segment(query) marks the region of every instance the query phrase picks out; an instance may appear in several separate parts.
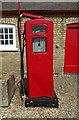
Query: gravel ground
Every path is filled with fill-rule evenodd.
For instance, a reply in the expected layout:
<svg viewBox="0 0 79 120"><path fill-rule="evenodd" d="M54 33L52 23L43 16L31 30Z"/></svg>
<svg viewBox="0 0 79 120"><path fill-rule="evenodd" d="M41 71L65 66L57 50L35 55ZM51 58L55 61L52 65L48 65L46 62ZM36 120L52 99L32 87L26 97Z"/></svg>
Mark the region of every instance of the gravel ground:
<svg viewBox="0 0 79 120"><path fill-rule="evenodd" d="M49 108L43 107L29 107L25 108L25 104L24 102L20 100L20 97L18 87L16 90L13 98L12 99L11 103L9 107L2 108L2 111L0 115L0 118L76 118L78 117L77 100L77 82L78 76L76 75L56 75L54 76L55 84L55 89L57 96L59 100L59 108L53 108L47 107Z"/></svg>

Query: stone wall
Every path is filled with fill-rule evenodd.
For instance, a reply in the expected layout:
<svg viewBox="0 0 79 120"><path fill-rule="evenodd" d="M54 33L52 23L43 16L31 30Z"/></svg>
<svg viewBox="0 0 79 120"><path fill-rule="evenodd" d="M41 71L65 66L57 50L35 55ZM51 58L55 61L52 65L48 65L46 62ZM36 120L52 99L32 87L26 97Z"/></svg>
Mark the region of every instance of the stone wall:
<svg viewBox="0 0 79 120"><path fill-rule="evenodd" d="M9 106L10 103L15 91L15 79L13 75L11 75L7 76L5 77L7 78L0 80L0 107L3 106Z"/></svg>
<svg viewBox="0 0 79 120"><path fill-rule="evenodd" d="M70 13L72 14L67 14L61 13L63 14L57 14L47 15L43 15L46 19L50 19L53 20L54 24L54 73L63 73L64 63L64 53L66 34L66 25L70 23L75 23L79 22L79 16L74 13L75 14ZM2 57L2 70L0 67L0 75L1 73L4 77L7 74L11 73L9 72L14 72L16 76L19 76L20 71L20 67L19 60L20 60L19 49L18 52L0 52L0 56ZM0 21L2 21L2 23L13 24L15 24L16 30L16 35L17 47L19 48L18 40L17 27L18 16L14 15L12 15L8 14L10 15L5 16L7 15L3 15L3 17ZM28 19L23 19L23 25L24 23L24 22ZM58 48L56 48L56 45L58 45ZM26 68L25 69L26 71Z"/></svg>

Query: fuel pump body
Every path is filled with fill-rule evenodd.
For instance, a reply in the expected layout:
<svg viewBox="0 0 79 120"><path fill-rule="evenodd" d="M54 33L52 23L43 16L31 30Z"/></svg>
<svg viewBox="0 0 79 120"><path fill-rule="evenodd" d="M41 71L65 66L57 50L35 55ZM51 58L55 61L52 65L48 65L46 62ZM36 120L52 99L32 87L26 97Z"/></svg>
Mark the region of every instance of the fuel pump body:
<svg viewBox="0 0 79 120"><path fill-rule="evenodd" d="M53 72L53 21L44 19L34 19L32 20L26 21L24 26L25 30L26 49L27 69L27 83L28 95L28 99L26 99L25 106L36 106L34 107L43 106L54 107L58 107L58 100L56 95L54 91L54 87Z"/></svg>
<svg viewBox="0 0 79 120"><path fill-rule="evenodd" d="M54 97L54 91L53 74L53 22L51 20L41 19L32 19L34 20L30 20L26 22L25 23L25 31L26 47L27 64L27 74L28 90L28 94L30 98L41 97Z"/></svg>

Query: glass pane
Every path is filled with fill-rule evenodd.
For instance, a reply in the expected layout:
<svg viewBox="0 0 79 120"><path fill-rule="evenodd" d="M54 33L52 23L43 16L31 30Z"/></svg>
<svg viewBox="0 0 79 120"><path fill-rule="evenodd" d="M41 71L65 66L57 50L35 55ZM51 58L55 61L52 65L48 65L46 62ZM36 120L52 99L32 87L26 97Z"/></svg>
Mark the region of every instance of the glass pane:
<svg viewBox="0 0 79 120"><path fill-rule="evenodd" d="M32 40L33 44L33 52L46 52L46 38L44 37L39 37L37 38L33 38L33 42Z"/></svg>
<svg viewBox="0 0 79 120"><path fill-rule="evenodd" d="M33 26L32 28L32 32L35 33L42 32L46 32L46 26Z"/></svg>
<svg viewBox="0 0 79 120"><path fill-rule="evenodd" d="M2 35L0 35L0 39L4 39L4 36Z"/></svg>
<svg viewBox="0 0 79 120"><path fill-rule="evenodd" d="M8 39L8 35L5 35L5 39Z"/></svg>
<svg viewBox="0 0 79 120"><path fill-rule="evenodd" d="M9 28L9 33L13 33L13 29L11 28Z"/></svg>
<svg viewBox="0 0 79 120"><path fill-rule="evenodd" d="M10 45L13 45L13 40L10 40Z"/></svg>
<svg viewBox="0 0 79 120"><path fill-rule="evenodd" d="M5 45L8 45L8 40L5 40Z"/></svg>
<svg viewBox="0 0 79 120"><path fill-rule="evenodd" d="M3 33L3 28L0 28L0 33Z"/></svg>
<svg viewBox="0 0 79 120"><path fill-rule="evenodd" d="M5 33L8 33L8 28L5 28Z"/></svg>
<svg viewBox="0 0 79 120"><path fill-rule="evenodd" d="M1 40L1 45L4 45L4 40Z"/></svg>
<svg viewBox="0 0 79 120"><path fill-rule="evenodd" d="M13 35L9 35L9 39L13 39Z"/></svg>

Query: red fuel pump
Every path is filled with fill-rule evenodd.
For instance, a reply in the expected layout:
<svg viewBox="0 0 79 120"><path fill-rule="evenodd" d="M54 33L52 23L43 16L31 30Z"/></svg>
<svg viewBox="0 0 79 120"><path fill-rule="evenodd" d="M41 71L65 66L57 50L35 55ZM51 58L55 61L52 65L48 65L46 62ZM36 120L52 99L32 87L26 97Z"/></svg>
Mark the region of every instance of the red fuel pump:
<svg viewBox="0 0 79 120"><path fill-rule="evenodd" d="M26 13L22 13L24 14L21 14L19 19L18 20L18 26L19 42L20 46L21 60L21 91L23 96L25 94L24 87L25 86L27 86L27 95L25 103L26 108L28 106L39 106L54 107L58 107L58 100L56 95L54 91L54 87L53 72L53 22L50 20L44 19L44 17L43 16L39 16ZM20 38L19 22L21 17L25 16L33 19L25 22L24 26L24 30L26 46L26 50L27 68L27 85L24 85L24 67L23 62L24 46L24 42L22 42L23 43L23 47L22 47Z"/></svg>

